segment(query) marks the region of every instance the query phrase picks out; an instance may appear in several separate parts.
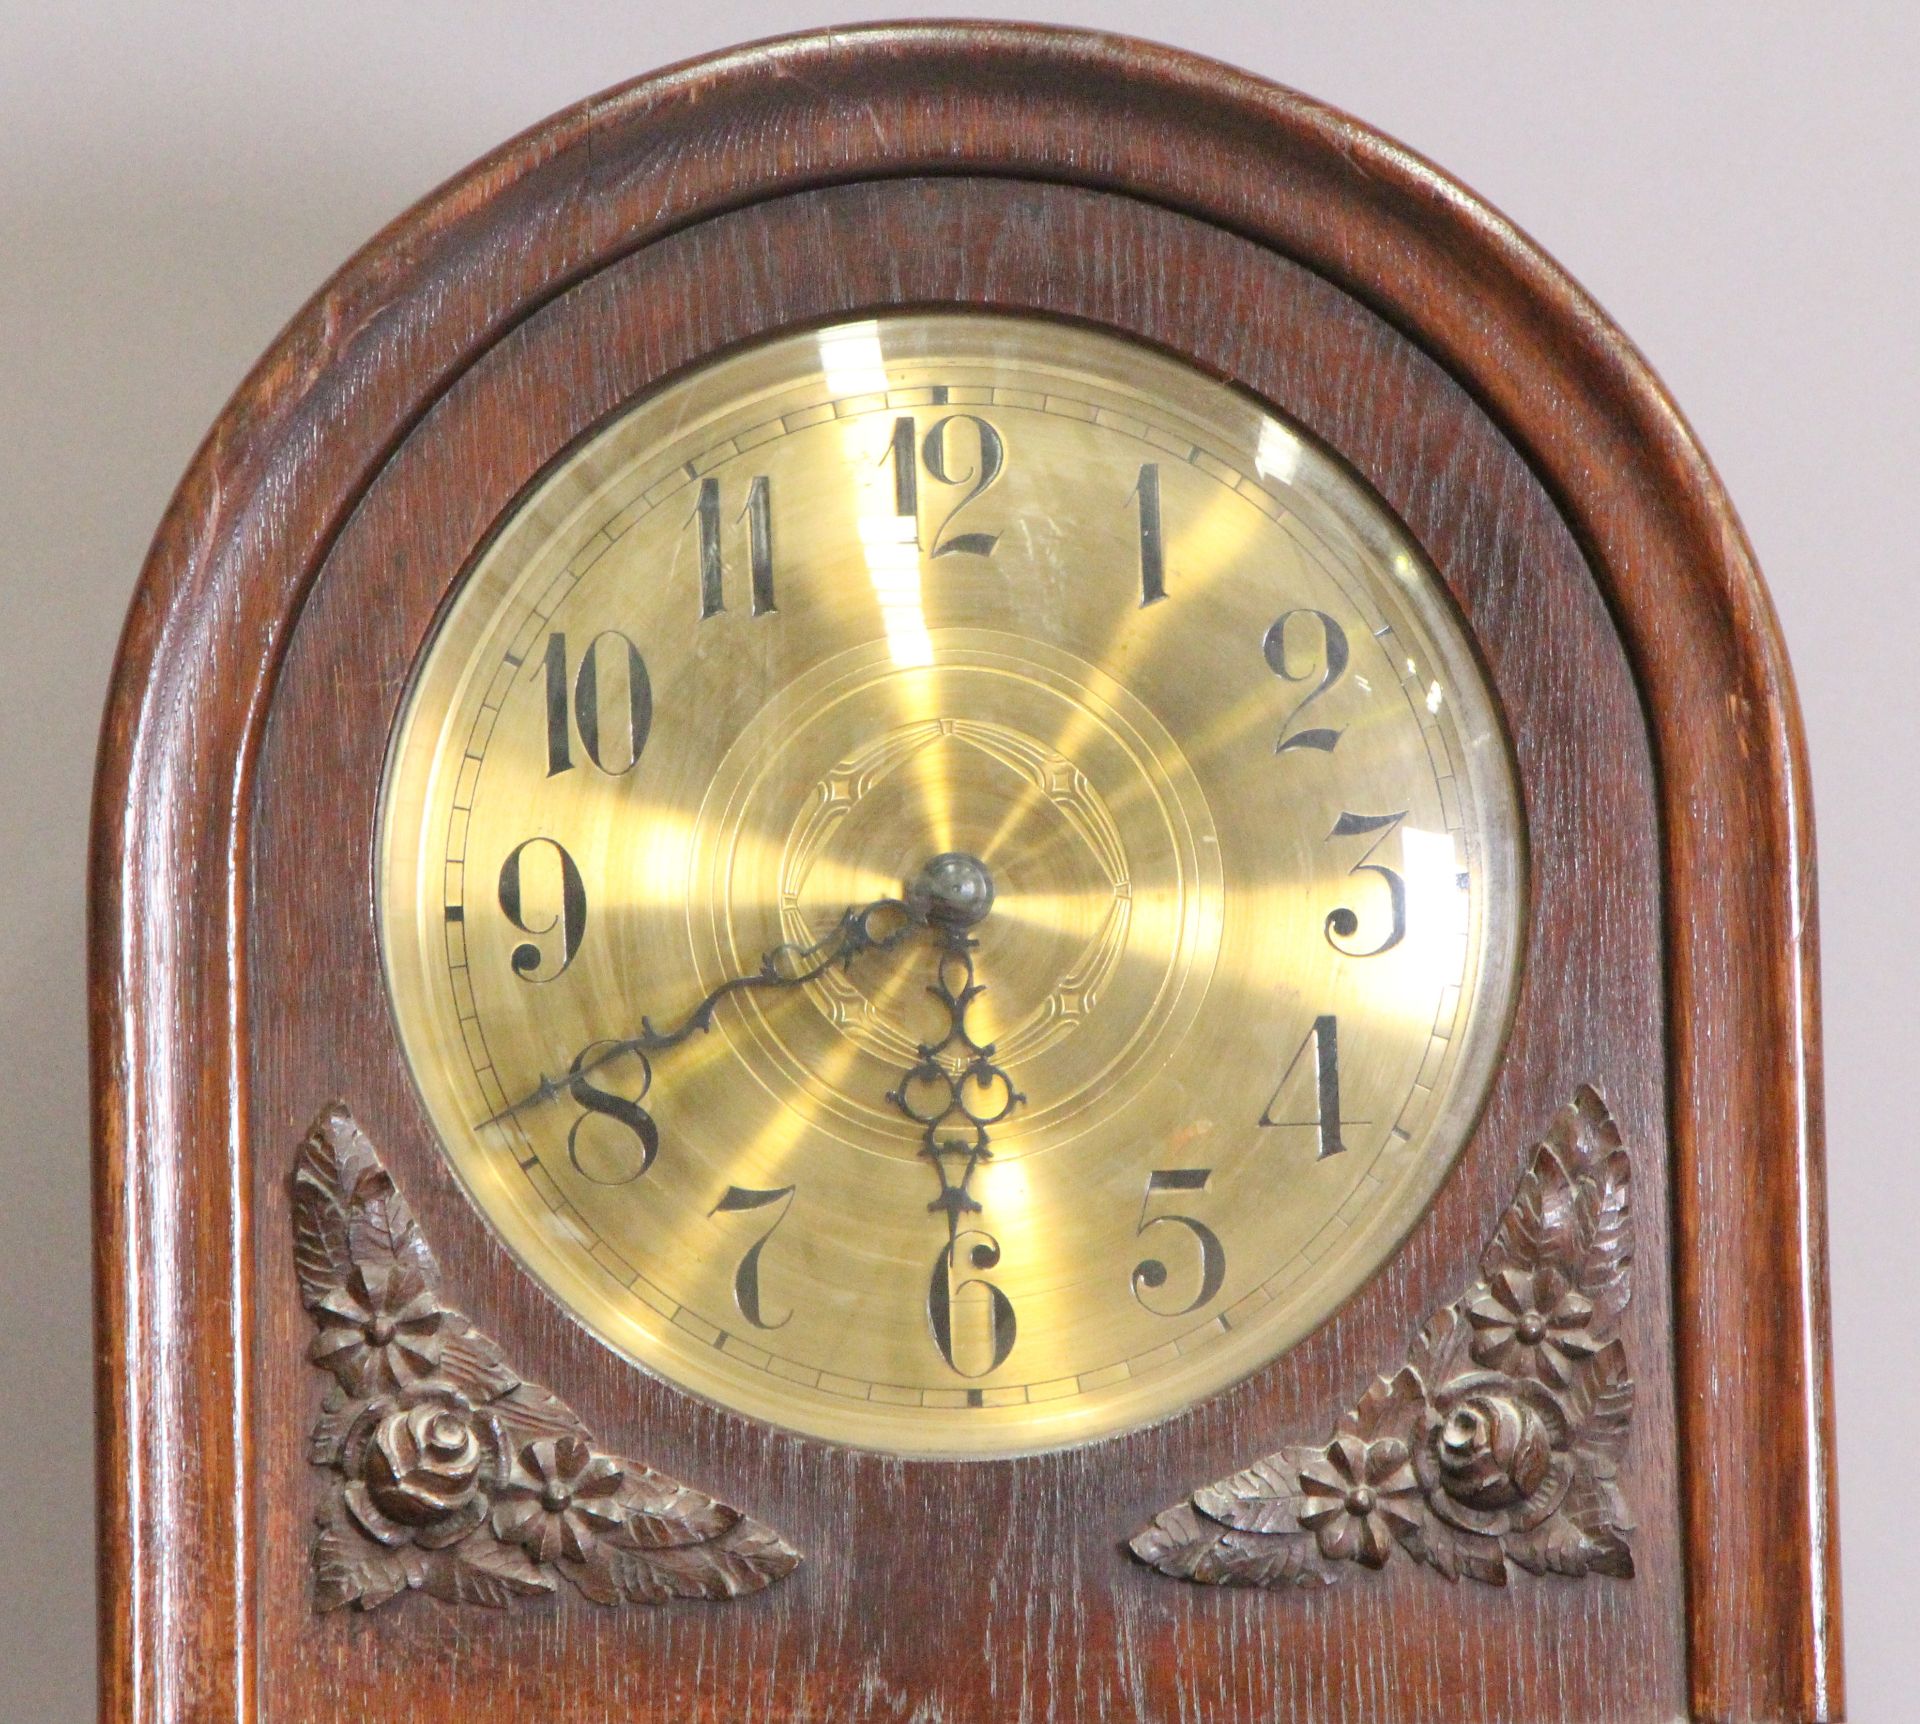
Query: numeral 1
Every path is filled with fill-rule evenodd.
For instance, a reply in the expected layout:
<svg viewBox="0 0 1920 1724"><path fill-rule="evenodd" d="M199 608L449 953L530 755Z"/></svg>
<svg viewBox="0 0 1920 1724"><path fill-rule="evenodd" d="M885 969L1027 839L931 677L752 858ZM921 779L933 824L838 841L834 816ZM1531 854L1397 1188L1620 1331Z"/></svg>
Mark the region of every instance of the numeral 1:
<svg viewBox="0 0 1920 1724"><path fill-rule="evenodd" d="M697 528L702 620L723 611L725 566L721 488L718 477L702 478L693 520ZM747 521L751 614L757 617L775 611L769 478L762 474L751 479L746 502L738 516Z"/></svg>
<svg viewBox="0 0 1920 1724"><path fill-rule="evenodd" d="M1302 1040L1259 1120L1261 1127L1312 1126L1317 1130L1319 1141L1319 1160L1343 1152L1342 1124L1363 1124L1368 1122L1342 1120L1337 1017L1330 1014L1317 1016L1307 1036ZM1276 1118L1275 1111L1310 1045L1314 1048L1313 1081L1315 1116L1312 1120Z"/></svg>
<svg viewBox="0 0 1920 1724"><path fill-rule="evenodd" d="M1158 463L1143 463L1131 499L1136 503L1138 516L1138 543L1142 608L1166 597L1163 537L1162 533L1160 475Z"/></svg>

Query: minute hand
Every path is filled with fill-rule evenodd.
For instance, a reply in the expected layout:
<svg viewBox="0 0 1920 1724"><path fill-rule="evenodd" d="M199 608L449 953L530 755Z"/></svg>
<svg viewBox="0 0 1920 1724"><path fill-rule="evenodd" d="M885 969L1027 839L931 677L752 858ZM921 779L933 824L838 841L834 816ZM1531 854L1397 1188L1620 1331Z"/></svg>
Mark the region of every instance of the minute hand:
<svg viewBox="0 0 1920 1724"><path fill-rule="evenodd" d="M782 990L800 987L868 951L891 949L926 922L901 899L884 898L846 910L831 932L808 946L786 941L764 952L757 970L722 981L671 1030L657 1030L650 1017L642 1016L637 1036L590 1044L591 1058L577 1058L563 1077L544 1077L535 1088L480 1124L492 1126L527 1108L565 1093L577 1079L625 1055L659 1053L711 1028L717 1007L731 994L754 989ZM898 920L884 932L876 931L876 918Z"/></svg>

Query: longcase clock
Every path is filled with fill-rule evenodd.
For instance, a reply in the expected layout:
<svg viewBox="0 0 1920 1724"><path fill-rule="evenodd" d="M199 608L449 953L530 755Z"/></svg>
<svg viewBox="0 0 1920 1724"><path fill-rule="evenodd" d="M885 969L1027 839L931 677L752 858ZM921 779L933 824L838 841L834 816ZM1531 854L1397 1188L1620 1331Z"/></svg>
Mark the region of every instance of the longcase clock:
<svg viewBox="0 0 1920 1724"><path fill-rule="evenodd" d="M1112 36L983 26L904 26L794 38L666 71L556 117L461 176L372 241L294 322L217 423L163 524L135 605L106 725L94 867L108 1717L191 1719L1826 1719L1839 1715L1809 838L1799 727L1771 612L1728 502L1661 390L1613 327L1526 240L1441 174L1347 117L1227 69Z"/></svg>

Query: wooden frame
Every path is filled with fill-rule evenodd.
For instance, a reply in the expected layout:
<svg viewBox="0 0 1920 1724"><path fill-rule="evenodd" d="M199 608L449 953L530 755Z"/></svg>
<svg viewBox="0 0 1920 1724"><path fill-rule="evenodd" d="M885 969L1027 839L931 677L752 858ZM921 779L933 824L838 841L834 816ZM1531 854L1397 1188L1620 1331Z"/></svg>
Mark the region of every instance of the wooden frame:
<svg viewBox="0 0 1920 1724"><path fill-rule="evenodd" d="M296 319L219 420L167 514L136 597L106 722L96 812L92 941L103 1509L103 1717L148 1721L257 1716L257 1537L248 1360L256 1343L256 1181L292 1147L261 1136L252 1105L247 950L257 771L286 648L315 576L398 445L486 354L575 285L693 225L777 194L926 175L978 175L1092 189L1190 218L1303 265L1375 312L1455 379L1529 465L1571 529L1625 642L1651 734L1665 851L1672 1298L1691 1709L1703 1719L1826 1719L1840 1714L1810 828L1803 747L1778 631L1731 506L1659 384L1592 303L1514 230L1434 170L1355 122L1289 92L1165 50L1102 36L996 27L911 26L802 38L670 71L561 114L480 164L386 230Z"/></svg>

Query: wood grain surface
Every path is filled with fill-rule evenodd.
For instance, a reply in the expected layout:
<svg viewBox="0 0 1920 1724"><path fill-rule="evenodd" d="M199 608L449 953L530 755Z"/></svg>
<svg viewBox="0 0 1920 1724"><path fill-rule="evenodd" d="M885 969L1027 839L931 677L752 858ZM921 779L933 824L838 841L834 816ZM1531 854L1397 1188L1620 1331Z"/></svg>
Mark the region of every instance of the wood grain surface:
<svg viewBox="0 0 1920 1724"><path fill-rule="evenodd" d="M381 1717L776 1719L1181 1718L1825 1718L1839 1715L1805 766L1777 631L1731 509L1674 411L1621 337L1544 258L1454 185L1352 121L1251 78L1114 37L931 25L825 35L701 63L569 110L470 171L377 238L296 321L223 415L168 513L134 605L104 739L96 827L94 940L106 1718ZM590 1341L514 1268L452 1185L398 1061L373 948L371 835L379 765L406 673L440 599L496 516L567 442L639 390L719 346L785 324L903 302L1045 309L1136 333L1252 386L1338 446L1410 524L1472 621L1511 726L1534 840L1530 967L1512 1043L1478 1135L1430 1214L1385 1272L1309 1342L1231 1393L1150 1432L1058 1456L969 1466L905 1465L776 1436L647 1381ZM1338 1412L1468 1274L1554 1106L1581 1081L1600 1085L1644 1169L1640 1289L1625 1328L1644 1390L1625 1483L1640 1513L1634 1582L1460 1590L1412 1569L1310 1599L1178 1587L1125 1560L1120 1542L1158 1507ZM312 1410L287 1239L287 1171L307 1119L335 1092L355 1105L413 1198L463 1306L619 1447L780 1527L810 1558L781 1588L714 1612L688 1606L617 1624L566 1605L501 1625L411 1599L386 1618L314 1617L303 1556L316 1491L300 1443Z"/></svg>

